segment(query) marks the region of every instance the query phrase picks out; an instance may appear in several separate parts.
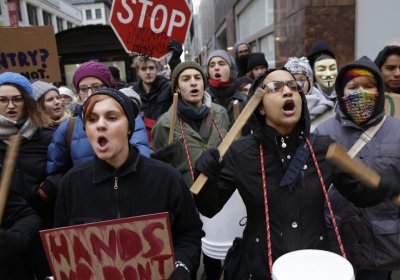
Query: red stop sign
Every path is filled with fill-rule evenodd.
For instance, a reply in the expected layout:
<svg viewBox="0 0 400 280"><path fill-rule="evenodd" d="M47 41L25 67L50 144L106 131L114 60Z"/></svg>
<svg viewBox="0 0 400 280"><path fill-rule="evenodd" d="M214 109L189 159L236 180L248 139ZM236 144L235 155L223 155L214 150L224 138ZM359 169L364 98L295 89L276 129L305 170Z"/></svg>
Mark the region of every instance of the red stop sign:
<svg viewBox="0 0 400 280"><path fill-rule="evenodd" d="M119 0L113 1L110 20L110 24L127 53L135 53L148 56L158 60L167 55L169 51L167 45L173 38L183 44L191 21L191 12L185 0Z"/></svg>

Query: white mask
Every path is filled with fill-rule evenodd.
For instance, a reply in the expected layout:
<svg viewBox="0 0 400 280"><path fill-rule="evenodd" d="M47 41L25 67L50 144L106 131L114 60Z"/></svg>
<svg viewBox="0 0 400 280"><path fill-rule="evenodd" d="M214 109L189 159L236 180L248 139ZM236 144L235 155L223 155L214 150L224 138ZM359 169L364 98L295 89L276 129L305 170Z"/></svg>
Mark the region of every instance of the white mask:
<svg viewBox="0 0 400 280"><path fill-rule="evenodd" d="M338 72L337 68L337 64L336 60L332 58L333 59L325 59L318 61L315 62L314 67L314 73L316 78L316 82L323 88L328 90L333 88L335 83Z"/></svg>

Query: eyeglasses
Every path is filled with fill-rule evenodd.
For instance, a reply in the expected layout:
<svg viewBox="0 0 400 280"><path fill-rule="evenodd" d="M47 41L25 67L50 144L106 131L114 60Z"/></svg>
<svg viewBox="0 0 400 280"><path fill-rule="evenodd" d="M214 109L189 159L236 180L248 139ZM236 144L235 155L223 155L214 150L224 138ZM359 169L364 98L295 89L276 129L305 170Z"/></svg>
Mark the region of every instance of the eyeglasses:
<svg viewBox="0 0 400 280"><path fill-rule="evenodd" d="M298 92L301 90L302 86L302 82L294 80L291 80L286 82L280 81L272 81L265 84L263 84L262 89L264 89L265 92L269 93L273 93L273 94L282 92L285 85L289 88L290 91Z"/></svg>
<svg viewBox="0 0 400 280"><path fill-rule="evenodd" d="M8 106L10 102L15 106L20 105L24 103L24 100L22 96L20 95L18 96L13 96L11 99L6 97L0 97L0 105L3 106Z"/></svg>
<svg viewBox="0 0 400 280"><path fill-rule="evenodd" d="M94 94L94 92L99 90L105 88L105 85L103 84L94 84L90 86L85 86L79 87L79 90L80 92L85 94L89 92L89 88Z"/></svg>

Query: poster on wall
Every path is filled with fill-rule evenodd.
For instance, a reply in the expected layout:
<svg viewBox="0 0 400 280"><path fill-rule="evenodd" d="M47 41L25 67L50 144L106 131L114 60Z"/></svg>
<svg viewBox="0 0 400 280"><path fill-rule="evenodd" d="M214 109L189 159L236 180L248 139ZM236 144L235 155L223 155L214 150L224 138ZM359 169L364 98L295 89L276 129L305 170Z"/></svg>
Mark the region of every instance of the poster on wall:
<svg viewBox="0 0 400 280"><path fill-rule="evenodd" d="M58 55L54 31L52 26L37 26L33 27L17 27L19 28L6 27L0 28L0 36L1 40L0 49L0 73L5 72L14 72L22 74L28 79L38 79L50 82L60 82L61 78Z"/></svg>
<svg viewBox="0 0 400 280"><path fill-rule="evenodd" d="M106 221L40 231L40 234L52 272L54 279L94 279L98 280L113 279L168 279L174 269L175 265L169 217L168 212Z"/></svg>

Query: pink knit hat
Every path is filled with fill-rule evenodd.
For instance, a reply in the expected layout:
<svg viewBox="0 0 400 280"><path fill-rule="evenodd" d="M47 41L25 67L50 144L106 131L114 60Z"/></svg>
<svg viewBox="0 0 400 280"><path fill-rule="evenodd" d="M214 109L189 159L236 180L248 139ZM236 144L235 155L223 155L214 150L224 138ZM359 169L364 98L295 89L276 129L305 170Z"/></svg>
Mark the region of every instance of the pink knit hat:
<svg viewBox="0 0 400 280"><path fill-rule="evenodd" d="M94 61L90 61L82 64L80 66L75 72L73 76L73 80L72 81L75 88L78 91L80 81L85 78L88 77L93 77L97 78L103 82L106 86L108 88L114 88L116 87L116 83L110 71L107 66L101 63Z"/></svg>

